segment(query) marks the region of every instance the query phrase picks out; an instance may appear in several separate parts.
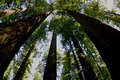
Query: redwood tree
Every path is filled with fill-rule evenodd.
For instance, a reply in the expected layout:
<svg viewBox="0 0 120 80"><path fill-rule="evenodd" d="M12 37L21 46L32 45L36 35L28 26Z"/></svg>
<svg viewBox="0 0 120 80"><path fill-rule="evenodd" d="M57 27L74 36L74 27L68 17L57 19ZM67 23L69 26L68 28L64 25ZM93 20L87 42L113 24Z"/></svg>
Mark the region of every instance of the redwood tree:
<svg viewBox="0 0 120 80"><path fill-rule="evenodd" d="M27 61L28 61L30 54L31 56L32 51L34 48L37 41L37 38L36 40L31 47L28 52L26 56L25 57L25 58L22 63L14 79L15 80L22 80L22 78L25 72L27 66L25 65L27 65Z"/></svg>
<svg viewBox="0 0 120 80"><path fill-rule="evenodd" d="M12 14L21 12L26 10L27 9L31 9L33 7L27 7L29 8L25 7L24 7L22 8L15 8L2 10L0 12L0 18L7 16Z"/></svg>
<svg viewBox="0 0 120 80"><path fill-rule="evenodd" d="M54 29L54 30L51 42L49 53L47 59L46 67L45 68L43 80L56 80L56 74L57 76L56 69L56 29Z"/></svg>
<svg viewBox="0 0 120 80"><path fill-rule="evenodd" d="M75 61L78 72L78 73L80 80L83 80L83 77L81 72L79 71L81 71L80 68L80 67L75 54L70 40L69 39L69 44L72 51L73 56Z"/></svg>
<svg viewBox="0 0 120 80"><path fill-rule="evenodd" d="M98 50L100 54L107 66L110 72L112 79L116 80L120 79L119 75L120 73L120 60L119 55L120 57L120 51L119 47L120 43L120 31L117 30L113 28L112 27L105 24L96 19L93 18L85 15L83 14L77 13L79 12L67 10L68 14L69 14L75 18L80 24L84 26L84 29L87 34L89 37L93 42Z"/></svg>
<svg viewBox="0 0 120 80"><path fill-rule="evenodd" d="M63 62L62 61L63 67L62 71L63 69L61 76L62 80L71 80L72 78L72 73L71 75L72 68L71 63L72 65L71 60L70 50L65 49L64 55L62 60Z"/></svg>
<svg viewBox="0 0 120 80"><path fill-rule="evenodd" d="M79 43L75 36L72 34L71 38L73 43L76 50L76 54L78 55L79 61L81 64L82 68L84 71L84 75L86 80L98 80L98 79L91 65L86 57L86 56L83 51L80 45L79 44Z"/></svg>
<svg viewBox="0 0 120 80"><path fill-rule="evenodd" d="M51 9L50 11L49 11L42 13L30 16L30 17L22 19L11 24L7 25L4 27L0 28L0 79L1 79L10 62L13 58L14 56L17 52L21 46L27 39L32 33L46 18L52 11Z"/></svg>
<svg viewBox="0 0 120 80"><path fill-rule="evenodd" d="M63 27L59 27L58 30L59 30L58 33L62 34L62 35L64 39L62 40L64 40L63 45L66 43L64 42L70 39L72 40L77 51L76 52L79 59L79 63L80 62L83 69L85 70L84 73L86 80L91 80L89 79L93 80L97 80L97 77L94 71L93 70L93 69L90 64L86 57L86 56L83 51L79 44L79 43L75 36L76 33L75 32L76 28L74 24L75 24L76 21L71 19L68 17L63 16L61 21L62 25L61 26Z"/></svg>

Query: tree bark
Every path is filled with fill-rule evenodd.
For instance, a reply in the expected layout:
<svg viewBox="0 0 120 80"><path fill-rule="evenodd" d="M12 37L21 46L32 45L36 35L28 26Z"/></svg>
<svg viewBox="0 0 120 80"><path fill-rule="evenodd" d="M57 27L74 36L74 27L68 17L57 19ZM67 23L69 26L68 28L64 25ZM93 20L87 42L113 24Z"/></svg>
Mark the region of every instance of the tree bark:
<svg viewBox="0 0 120 80"><path fill-rule="evenodd" d="M76 65L77 69L79 72L78 72L80 80L83 80L83 77L81 72L79 71L81 71L79 65L79 63L78 62L75 54L70 40L69 39L69 44L72 51L73 55Z"/></svg>
<svg viewBox="0 0 120 80"><path fill-rule="evenodd" d="M110 72L112 79L116 80L120 79L119 75L120 73L120 48L119 50L120 46L119 48L120 44L120 31L118 31L110 26L107 25L101 22L100 21L85 15L78 13L74 11L68 11L70 10L66 11L77 20L80 24L84 26L85 31L89 37L93 42L98 50L100 54L107 66Z"/></svg>
<svg viewBox="0 0 120 80"><path fill-rule="evenodd" d="M45 69L44 74L43 80L56 80L56 74L57 76L56 69L56 29L54 29L54 30L51 43L49 52L46 65Z"/></svg>
<svg viewBox="0 0 120 80"><path fill-rule="evenodd" d="M22 78L25 72L27 66L26 65L28 64L26 64L30 55L31 55L32 51L34 48L37 41L37 38L36 40L31 47L28 52L26 56L25 57L25 58L22 63L14 79L15 80L22 80Z"/></svg>
<svg viewBox="0 0 120 80"><path fill-rule="evenodd" d="M94 71L87 58L86 57L86 56L83 51L79 44L79 43L75 37L76 36L72 35L71 38L73 42L74 46L76 50L77 56L78 54L79 61L81 64L82 68L84 71L84 75L86 79L87 80L98 80L98 79Z"/></svg>
<svg viewBox="0 0 120 80"><path fill-rule="evenodd" d="M22 8L15 8L2 10L0 12L0 18L7 16L12 14L21 12L27 10L27 9L31 9L31 7L26 8L28 7L24 7Z"/></svg>
<svg viewBox="0 0 120 80"><path fill-rule="evenodd" d="M20 20L8 25L4 27L0 28L0 80L1 80L4 73L7 68L7 67L14 56L22 45L32 33L46 18L52 11L48 11L43 13L42 13L30 16L30 17L23 19Z"/></svg>

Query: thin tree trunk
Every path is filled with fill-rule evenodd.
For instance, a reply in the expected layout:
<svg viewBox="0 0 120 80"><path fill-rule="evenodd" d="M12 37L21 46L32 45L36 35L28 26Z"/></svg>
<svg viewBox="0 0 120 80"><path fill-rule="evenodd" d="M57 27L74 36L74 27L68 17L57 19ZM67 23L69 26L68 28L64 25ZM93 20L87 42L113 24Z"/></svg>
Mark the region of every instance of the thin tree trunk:
<svg viewBox="0 0 120 80"><path fill-rule="evenodd" d="M120 16L120 14L115 13L111 11L103 11L107 14L116 16Z"/></svg>
<svg viewBox="0 0 120 80"><path fill-rule="evenodd" d="M120 73L120 48L119 50L120 46L119 48L120 44L120 31L118 31L110 26L107 25L101 22L100 21L85 15L78 13L74 11L67 11L70 15L74 17L81 25L83 25L86 32L95 45L104 61L106 64L110 72L112 79L116 80L120 79L119 75Z"/></svg>
<svg viewBox="0 0 120 80"><path fill-rule="evenodd" d="M96 67L97 66L99 71L101 72L102 69L101 68L97 61L93 55L90 56L93 58L94 62L95 65L96 63Z"/></svg>
<svg viewBox="0 0 120 80"><path fill-rule="evenodd" d="M26 8L28 7L24 7L22 8L15 8L2 10L0 12L0 18L7 16L12 14L21 12L27 10L27 9L31 9L31 7Z"/></svg>
<svg viewBox="0 0 120 80"><path fill-rule="evenodd" d="M100 74L100 79L104 78L103 77L103 74L101 73L104 73L101 68L97 61L93 55L90 56L92 57L94 61L93 61L96 67L97 67L97 71L99 72L96 73ZM107 77L107 76L106 75L106 77Z"/></svg>
<svg viewBox="0 0 120 80"><path fill-rule="evenodd" d="M56 74L57 76L56 69L56 29L54 29L54 30L51 43L49 52L46 65L45 69L44 74L43 80L56 80Z"/></svg>
<svg viewBox="0 0 120 80"><path fill-rule="evenodd" d="M25 57L25 58L22 63L14 79L15 80L22 80L22 78L25 72L27 66L26 65L28 64L26 64L30 55L31 55L32 51L34 48L37 41L37 38L36 40L31 47L28 52L26 56Z"/></svg>
<svg viewBox="0 0 120 80"><path fill-rule="evenodd" d="M81 64L83 70L86 70L84 71L84 75L86 79L87 80L98 80L98 79L94 71L87 58L86 57L86 56L83 51L79 44L79 43L75 37L74 36L73 34L71 37L71 38L75 47L77 55L78 55L79 61Z"/></svg>
<svg viewBox="0 0 120 80"><path fill-rule="evenodd" d="M0 28L0 80L2 79L2 77L10 62L13 58L16 53L17 53L19 49L22 45L32 33L46 18L52 11L49 11L35 15L30 16L30 17L23 19L20 20L8 25L4 27Z"/></svg>
<svg viewBox="0 0 120 80"><path fill-rule="evenodd" d="M66 53L68 61L67 63L68 69L67 70L67 74L69 74L66 78L66 80L71 80L70 69L71 71L71 62L70 55L69 51ZM65 66L66 66L66 65L65 64Z"/></svg>
<svg viewBox="0 0 120 80"><path fill-rule="evenodd" d="M79 71L81 71L79 65L79 63L78 62L75 54L70 40L69 39L69 44L71 48L73 55L76 65L77 69L79 72L78 72L80 80L83 80L83 77L81 72Z"/></svg>
<svg viewBox="0 0 120 80"><path fill-rule="evenodd" d="M65 49L63 60L65 61L62 62L63 66L63 71L61 75L61 78L63 78L59 80L71 80L71 71L70 73L71 69L71 61L70 50Z"/></svg>

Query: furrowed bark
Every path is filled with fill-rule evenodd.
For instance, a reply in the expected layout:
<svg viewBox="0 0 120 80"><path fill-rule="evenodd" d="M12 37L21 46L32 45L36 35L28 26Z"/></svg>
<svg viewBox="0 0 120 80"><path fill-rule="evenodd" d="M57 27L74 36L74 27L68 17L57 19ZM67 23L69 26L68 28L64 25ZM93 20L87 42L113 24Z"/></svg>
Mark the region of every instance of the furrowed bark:
<svg viewBox="0 0 120 80"><path fill-rule="evenodd" d="M101 22L100 21L93 18L85 15L83 14L78 13L74 11L68 11L70 10L66 11L77 20L80 24L84 26L85 31L89 37L93 42L98 50L102 58L106 64L110 72L111 76L113 80L117 80L120 79L119 75L120 73L120 46L119 48L120 44L120 31L117 30L113 28L112 27L105 24Z"/></svg>
<svg viewBox="0 0 120 80"><path fill-rule="evenodd" d="M26 8L28 7L24 7L22 8L15 8L2 10L0 12L0 18L10 15L15 14L13 13L18 13L24 11L28 9L28 10L32 8L30 7Z"/></svg>
<svg viewBox="0 0 120 80"><path fill-rule="evenodd" d="M77 56L78 54L79 61L81 64L82 68L84 71L84 75L86 79L87 80L98 80L98 79L91 65L86 57L86 56L83 51L79 44L79 43L75 37L74 36L73 34L71 37L71 38L73 42L74 46L76 50Z"/></svg>
<svg viewBox="0 0 120 80"><path fill-rule="evenodd" d="M7 68L7 67L12 59L13 59L14 55L18 52L19 49L22 45L32 33L46 18L52 11L51 10L43 13L42 13L30 16L30 17L23 19L20 20L8 25L4 27L0 28L0 80L1 80L4 73Z"/></svg>
<svg viewBox="0 0 120 80"><path fill-rule="evenodd" d="M51 43L49 52L47 60L45 69L44 74L43 80L56 80L56 74L57 76L56 69L56 29L54 29L54 30Z"/></svg>

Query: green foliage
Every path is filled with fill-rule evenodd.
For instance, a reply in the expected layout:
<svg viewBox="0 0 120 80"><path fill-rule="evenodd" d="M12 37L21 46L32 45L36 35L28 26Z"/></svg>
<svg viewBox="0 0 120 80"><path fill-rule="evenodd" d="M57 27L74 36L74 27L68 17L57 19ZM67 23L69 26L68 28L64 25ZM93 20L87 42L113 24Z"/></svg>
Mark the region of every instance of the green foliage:
<svg viewBox="0 0 120 80"><path fill-rule="evenodd" d="M74 57L73 59L73 55L70 54L70 49L68 52L67 49L64 53L62 60L63 67L62 72L61 79L64 80L71 80L69 79L75 80L73 79L78 80L80 79L78 75L77 69L75 65L76 65L75 62Z"/></svg>
<svg viewBox="0 0 120 80"><path fill-rule="evenodd" d="M42 80L40 77L40 75L37 71L34 75L35 76L33 80Z"/></svg>
<svg viewBox="0 0 120 80"><path fill-rule="evenodd" d="M57 67L58 69L62 61L61 53L57 52Z"/></svg>
<svg viewBox="0 0 120 80"><path fill-rule="evenodd" d="M111 79L110 76L110 74L104 62L99 54L99 53L96 48L95 46L84 31L84 29L81 25L79 28L79 33L77 30L76 34L77 32L76 36L79 41L80 41L82 48L86 53L86 55L91 64L92 67L96 73L98 77L98 79L103 79L101 80L107 79L107 80ZM100 68L101 68L104 63L104 69L105 67L106 71L101 71ZM104 73L108 75L104 76Z"/></svg>
<svg viewBox="0 0 120 80"><path fill-rule="evenodd" d="M60 10L69 10L80 11L81 9L82 4L82 0L56 0L57 5L56 6L57 9Z"/></svg>
<svg viewBox="0 0 120 80"><path fill-rule="evenodd" d="M49 4L44 0L35 0L33 4L33 6L37 7L36 8L37 13L38 12L47 11L49 8Z"/></svg>
<svg viewBox="0 0 120 80"><path fill-rule="evenodd" d="M39 73L42 73L42 64L40 62L36 69Z"/></svg>
<svg viewBox="0 0 120 80"><path fill-rule="evenodd" d="M61 63L62 58L60 53L58 51L57 54L57 67L58 69ZM48 55L48 50L44 55L42 60L45 64L46 63Z"/></svg>
<svg viewBox="0 0 120 80"><path fill-rule="evenodd" d="M106 10L105 6L100 4L102 3L99 1L95 1L90 3L86 6L86 7L84 11L84 14L88 15L92 17L100 20L108 23L111 23L111 20L113 24L116 25L117 25L118 28L120 25L119 26L120 20L120 15L115 13L117 11L113 9L112 11Z"/></svg>
<svg viewBox="0 0 120 80"><path fill-rule="evenodd" d="M120 2L119 0L114 0L116 4L116 7L119 8L120 8L120 4L119 6Z"/></svg>
<svg viewBox="0 0 120 80"><path fill-rule="evenodd" d="M8 68L5 72L2 80L10 80L10 76L12 72L13 68L12 64L12 60L11 63L10 63Z"/></svg>
<svg viewBox="0 0 120 80"><path fill-rule="evenodd" d="M70 80L71 78L70 69L71 71L71 62L70 55L69 51L65 51L67 52L64 52L64 55L62 61L63 66L62 79L65 80Z"/></svg>
<svg viewBox="0 0 120 80"><path fill-rule="evenodd" d="M50 22L49 29L50 31L54 30L55 27L57 31L60 26L60 19L59 21L60 17L61 16L56 16L54 17L53 18Z"/></svg>
<svg viewBox="0 0 120 80"><path fill-rule="evenodd" d="M47 20L43 22L40 26L41 27L39 27L32 33L34 33L34 37L33 35L32 39L38 37L40 41L42 38L44 42L46 39L46 29L48 22ZM33 39L33 41L34 41L34 40Z"/></svg>
<svg viewBox="0 0 120 80"><path fill-rule="evenodd" d="M24 59L30 48L36 39L37 38L39 38L39 40L43 39L44 41L46 38L46 33L45 29L47 25L48 21L47 20L43 22L44 23L40 25L42 26L38 27L38 29L34 31L34 32L29 38L23 45L23 47L22 52L21 50L17 56L17 58L14 58L13 62L11 63L14 65L10 65L14 68L12 68L13 70L13 74L16 75L18 70L19 69L21 64L22 64L22 62ZM26 70L24 74L23 79L29 78L29 74L31 71L30 72L31 66L32 61L33 63L32 58L31 56L27 62L26 66ZM33 49L34 53L37 53L33 55L35 56L38 52L36 50L35 49L34 51ZM8 75L5 75L4 79L10 76L9 72ZM10 73L11 68L8 67L7 71L8 70L6 73L9 71Z"/></svg>
<svg viewBox="0 0 120 80"><path fill-rule="evenodd" d="M116 12L115 10L109 11L102 5L101 4L100 0L55 0L56 1L52 3L48 3L44 0L1 0L0 4L1 10L11 8L18 8L23 6L23 4L27 7L33 7L32 9L24 11L24 12L13 14L0 19L2 23L1 22L0 27L4 27L4 26L19 20L20 19L28 17L35 14L49 10L56 10L53 15L56 16L51 19L50 21L50 25L49 22L47 20L38 27L27 40L23 45L23 49L21 50L17 56L10 64L4 75L3 79L5 80L9 80L10 79L10 75L13 70L13 72L14 76L16 74L26 54L36 39L38 38L39 41L44 41L48 38L46 37L48 30L46 30L47 25L49 24L49 31L52 31L55 27L57 31L57 34L61 34L62 35L62 39L61 41L63 46L66 48L65 46L68 46L67 43L73 33L75 36L79 41L83 49L93 68L99 79L100 80L108 80L112 79L109 77L111 77L107 68L94 45L85 32L83 26L82 26L75 20L68 15L65 10L70 10L80 12L84 14L100 20L109 23L111 23L119 27L120 19L120 18L119 14L115 14ZM68 80L68 78L79 80L77 70L75 66L74 67L75 63L73 57L71 56L74 56L70 54L70 51L66 51L64 54L63 58L61 60L61 53L57 52L57 67L60 66L62 60L63 67L62 74L62 80ZM40 74L41 75L43 71L42 67L46 61L48 52L46 50L46 52L43 57L43 65L42 63L38 65L37 69L36 67L37 72L34 75L34 80L41 80ZM23 78L24 80L29 77L30 70L32 61L32 56L28 61L26 65L27 68ZM33 57L37 57L35 56L40 53L36 50L36 47L33 51L34 53ZM120 8L119 4L120 2L119 0L115 0L117 5L117 8Z"/></svg>

